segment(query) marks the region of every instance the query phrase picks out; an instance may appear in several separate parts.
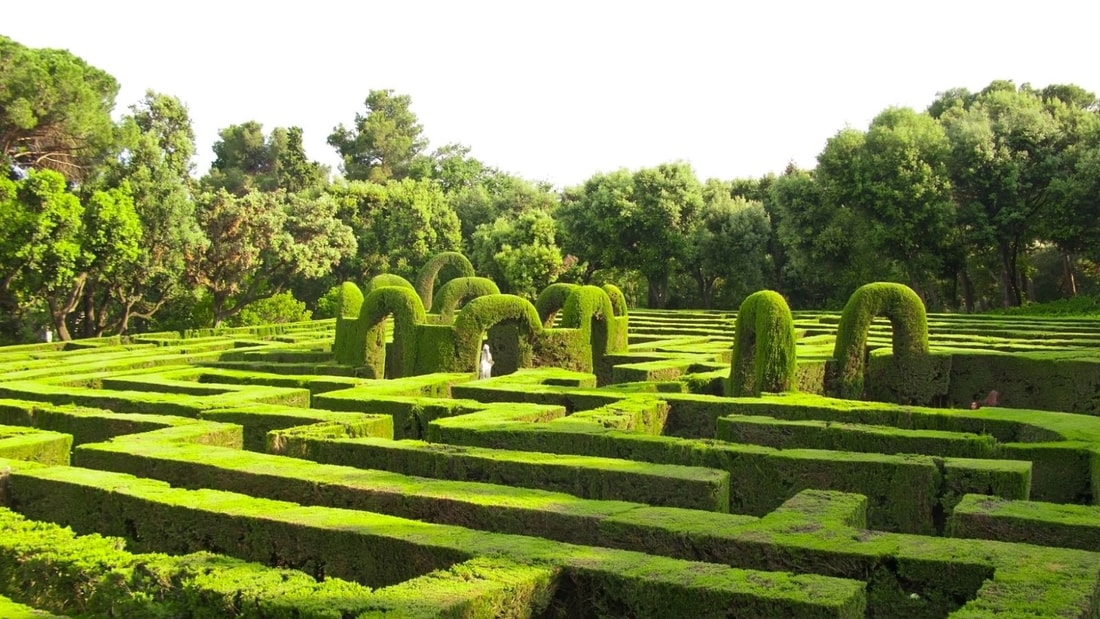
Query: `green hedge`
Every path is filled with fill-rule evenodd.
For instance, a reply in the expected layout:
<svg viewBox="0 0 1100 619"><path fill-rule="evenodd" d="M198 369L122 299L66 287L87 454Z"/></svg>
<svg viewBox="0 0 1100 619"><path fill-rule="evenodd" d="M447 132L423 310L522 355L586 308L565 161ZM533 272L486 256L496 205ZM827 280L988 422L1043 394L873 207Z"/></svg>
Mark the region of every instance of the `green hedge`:
<svg viewBox="0 0 1100 619"><path fill-rule="evenodd" d="M826 383L826 390L831 395L848 399L860 399L864 394L864 359L868 330L875 317L882 315L890 320L893 333L893 352L900 371L904 371L915 360L927 355L929 350L927 320L924 305L914 291L901 284L881 282L864 285L855 291L845 306L838 326L832 364ZM912 371L917 372L920 368L913 366Z"/></svg>
<svg viewBox="0 0 1100 619"><path fill-rule="evenodd" d="M997 443L995 436L932 430L913 430L891 427L817 420L787 421L763 416L735 415L717 419L717 438L729 442L756 444L780 449L808 448L890 454L906 453L973 458L995 458Z"/></svg>
<svg viewBox="0 0 1100 619"><path fill-rule="evenodd" d="M290 616L315 619L340 619L369 609L370 589L337 579L318 580L290 569L276 569L204 552L175 557L158 554L132 554L124 549L124 540L95 534L76 536L67 528L29 520L9 510L0 509L0 592L29 604L54 612L83 617L275 617Z"/></svg>
<svg viewBox="0 0 1100 619"><path fill-rule="evenodd" d="M65 465L69 464L73 440L71 435L42 430L0 425L0 458L20 460L56 465Z"/></svg>
<svg viewBox="0 0 1100 619"><path fill-rule="evenodd" d="M343 440L326 437L301 436L297 429L279 433L282 446L278 452L323 463L345 465L435 479L481 482L562 492L588 499L632 502L715 511L728 511L729 473L710 469L633 462L627 460L578 456L563 458L559 455L434 444L420 441L398 441L362 438Z"/></svg>
<svg viewBox="0 0 1100 619"><path fill-rule="evenodd" d="M974 494L966 494L957 504L948 521L946 532L949 536L963 538L975 538L1095 551L1100 550L1100 506L1090 505L1072 505L1007 499L1002 497Z"/></svg>
<svg viewBox="0 0 1100 619"><path fill-rule="evenodd" d="M450 323L456 311L465 303L474 298L494 294L501 294L498 286L490 279L482 277L458 277L448 281L436 292L430 312L440 315L443 324Z"/></svg>
<svg viewBox="0 0 1100 619"><path fill-rule="evenodd" d="M458 252L442 252L431 257L418 272L415 289L424 307L429 308L433 307L433 295L440 272L447 269L455 273L455 277L472 277L476 275L473 266L465 256Z"/></svg>
<svg viewBox="0 0 1100 619"><path fill-rule="evenodd" d="M394 286L406 288L415 291L415 286L405 278L395 274L384 273L375 276L370 279L363 290L364 297L379 288L389 286Z"/></svg>
<svg viewBox="0 0 1100 619"><path fill-rule="evenodd" d="M170 552L190 552L194 549L214 547L231 555L274 562L320 576L353 579L369 586L387 586L422 576L438 569L449 569L478 555L507 559L527 565L560 566L569 580L550 604L565 608L616 608L626 616L649 615L655 610L668 609L668 600L678 600L696 610L739 607L789 615L850 617L863 616L865 609L864 582L817 576L745 570L595 547L575 546L528 537L479 532L458 527L429 524L357 511L302 506L216 491L188 491L124 475L65 467L52 469L17 469L10 474L8 488L16 509L32 517L71 523L75 529L126 535L130 543L142 548L157 548Z"/></svg>
<svg viewBox="0 0 1100 619"><path fill-rule="evenodd" d="M742 304L738 313L735 329L735 339L730 374L730 391L733 396L758 396L762 391L779 392L792 390L796 384L796 370L795 331L790 310L783 296L773 291L765 290L749 295Z"/></svg>
<svg viewBox="0 0 1100 619"><path fill-rule="evenodd" d="M549 285L541 291L535 302L536 310L544 327L549 328L553 327L555 320L564 306L566 298L580 285L567 283L554 283Z"/></svg>

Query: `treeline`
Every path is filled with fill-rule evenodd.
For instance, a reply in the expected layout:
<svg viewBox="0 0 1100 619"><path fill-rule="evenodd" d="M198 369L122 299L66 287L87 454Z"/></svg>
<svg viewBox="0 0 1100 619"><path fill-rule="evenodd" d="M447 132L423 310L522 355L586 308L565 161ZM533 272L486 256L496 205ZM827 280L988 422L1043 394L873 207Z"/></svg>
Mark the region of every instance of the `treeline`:
<svg viewBox="0 0 1100 619"><path fill-rule="evenodd" d="M270 129L252 120L221 129L210 168L196 177L194 136L187 108L174 96L150 91L116 123L111 116L119 86L112 76L63 50L32 49L0 36L0 146L7 174L0 180L0 337L4 342L37 340L47 325L62 338L156 330L283 321L332 316L335 285L387 272L410 278L431 255L448 249L466 252L478 270L509 292L531 297L553 281L616 282L635 304L657 307L736 307L749 294L765 287L783 292L793 308L838 308L857 286L873 280L909 283L932 309L969 311L1093 292L1100 256L1100 113L1095 95L1071 84L1035 89L997 81L978 93L955 89L940 94L924 112L887 108L864 130L845 128L826 142L813 171L795 168L757 179L699 180L688 164L673 162L642 170L602 173L563 191L492 168L457 143L431 149L408 96L374 89L349 126L337 125L327 139L343 161L336 172L305 157L300 127Z"/></svg>

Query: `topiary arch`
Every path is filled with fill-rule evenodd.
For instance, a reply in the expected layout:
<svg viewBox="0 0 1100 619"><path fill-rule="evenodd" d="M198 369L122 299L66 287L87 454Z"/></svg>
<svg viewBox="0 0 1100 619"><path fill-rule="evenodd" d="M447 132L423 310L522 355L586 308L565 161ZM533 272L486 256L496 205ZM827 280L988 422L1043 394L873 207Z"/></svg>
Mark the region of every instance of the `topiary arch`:
<svg viewBox="0 0 1100 619"><path fill-rule="evenodd" d="M492 294L500 294L499 288L492 280L482 277L459 277L450 280L444 284L434 296L434 300L431 312L440 315L442 324L451 322L457 309L470 300L476 298Z"/></svg>
<svg viewBox="0 0 1100 619"><path fill-rule="evenodd" d="M557 315L564 305L567 297L580 286L575 284L565 283L555 283L545 287L536 299L535 306L544 327L551 328Z"/></svg>
<svg viewBox="0 0 1100 619"><path fill-rule="evenodd" d="M791 313L788 304L779 293L767 289L755 293L746 298L740 307L735 326L735 339L730 378L730 395L735 396L758 396L763 392L780 392L793 390L796 380L796 336Z"/></svg>
<svg viewBox="0 0 1100 619"><path fill-rule="evenodd" d="M368 295L374 290L386 286L399 286L415 290L414 286L405 278L395 274L384 273L375 276L369 281L363 291L363 296Z"/></svg>
<svg viewBox="0 0 1100 619"><path fill-rule="evenodd" d="M416 327L426 321L426 314L419 298L411 287L397 286L382 286L374 290L365 297L358 315L354 318L342 318L343 328L338 328L334 350L337 362L342 364L366 367L370 378L386 378L386 353L385 330L386 319L392 315L394 320L393 348L391 358L394 362L388 373L390 377L410 376L416 372Z"/></svg>
<svg viewBox="0 0 1100 619"><path fill-rule="evenodd" d="M530 302L516 295L498 294L475 298L464 306L455 319L454 326L455 359L463 370L476 367L476 363L484 336L489 329L501 323L506 323L516 326L519 332L517 336L523 338L526 350L533 346L538 335L542 330L542 325L538 318L538 313Z"/></svg>
<svg viewBox="0 0 1100 619"><path fill-rule="evenodd" d="M462 254L458 252L442 252L432 257L420 270L418 274L415 288L425 308L431 308L433 304L433 295L438 275L446 267L451 267L458 271L458 276L465 277L471 277L475 276L474 268L468 259Z"/></svg>
<svg viewBox="0 0 1100 619"><path fill-rule="evenodd" d="M847 399L859 399L863 396L866 343L870 325L877 316L883 316L891 320L893 353L901 371L908 367L918 371L915 360L929 353L927 318L924 304L916 293L909 287L899 283L879 282L865 285L855 291L845 306L838 326L836 343L826 379L826 392L832 396Z"/></svg>

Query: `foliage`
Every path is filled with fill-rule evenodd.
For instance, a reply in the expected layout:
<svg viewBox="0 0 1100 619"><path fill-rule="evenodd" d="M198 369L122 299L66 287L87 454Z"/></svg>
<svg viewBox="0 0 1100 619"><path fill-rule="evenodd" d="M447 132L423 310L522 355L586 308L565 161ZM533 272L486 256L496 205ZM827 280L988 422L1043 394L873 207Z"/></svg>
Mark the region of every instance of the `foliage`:
<svg viewBox="0 0 1100 619"><path fill-rule="evenodd" d="M870 236L866 231L868 223L849 208L837 207L828 199L816 175L811 172L790 168L770 187L771 202L779 220L776 229L778 240L782 244L786 260L782 274L783 288L795 307L840 307L849 294L861 283L870 280L876 272L881 274L885 267L869 245Z"/></svg>
<svg viewBox="0 0 1100 619"><path fill-rule="evenodd" d="M1011 82L994 82L981 93L947 110L941 118L951 146L948 163L964 242L976 252L995 250L1000 257L1000 276L1003 283L1003 301L1005 305L1020 305L1023 300L1019 268L1020 255L1035 237L1039 217L1049 201L1048 189L1060 165L1059 125L1038 95L1028 88L1016 89Z"/></svg>
<svg viewBox="0 0 1100 619"><path fill-rule="evenodd" d="M740 306L735 327L735 340L731 364L730 391L732 396L758 396L763 392L781 392L793 390L796 383L796 338L793 320L789 307L782 295L770 290L762 290L748 296Z"/></svg>
<svg viewBox="0 0 1100 619"><path fill-rule="evenodd" d="M404 179L383 184L359 181L334 184L328 191L339 206L339 218L353 230L358 246L355 256L339 270L339 274L345 280L362 280L369 274L388 272L409 278L433 255L440 252L457 250L461 243L458 220L439 187L429 180Z"/></svg>
<svg viewBox="0 0 1100 619"><path fill-rule="evenodd" d="M929 115L917 113L907 108L889 108L874 118L866 134L847 129L829 141L819 160L818 176L825 190L826 199L841 208L849 208L869 222L868 231L875 252L894 261L905 272L910 283L924 297L929 291L929 283L944 269L943 258L955 240L955 209L947 167L948 141L942 126Z"/></svg>
<svg viewBox="0 0 1100 619"><path fill-rule="evenodd" d="M391 90L371 90L364 103L365 114L356 114L353 126L348 129L341 123L328 138L328 143L336 149L341 156L343 176L350 181L369 181L378 183L409 178L423 178L430 163L420 154L428 144L416 116L410 109L411 99L408 95L397 95Z"/></svg>
<svg viewBox="0 0 1100 619"><path fill-rule="evenodd" d="M1018 316L1048 316L1071 317L1085 317L1094 318L1100 315L1100 296L1082 294L1071 298L1061 299L1044 303L1027 303L1021 306L1006 308L995 308L986 312L990 314L998 314Z"/></svg>
<svg viewBox="0 0 1100 619"><path fill-rule="evenodd" d="M667 302L669 277L686 256L689 235L696 225L703 206L702 187L687 163L671 163L630 173L624 170L592 177L581 186L568 189L556 214L565 234L564 250L588 262L591 269L610 267L637 269L647 279L649 307L661 307Z"/></svg>
<svg viewBox="0 0 1100 619"><path fill-rule="evenodd" d="M254 301L243 307L239 313L226 322L230 326L255 326L269 324L278 324L311 320L312 315L305 303L295 299L292 293L287 290L270 297Z"/></svg>
<svg viewBox="0 0 1100 619"><path fill-rule="evenodd" d="M731 198L728 185L709 179L704 189L704 205L697 224L690 235L682 267L695 281L700 302L704 308L714 307L716 293L722 297L723 306L738 301L764 286L766 274L770 272L768 245L771 233L770 218L761 202L747 200L740 196Z"/></svg>
<svg viewBox="0 0 1100 619"><path fill-rule="evenodd" d="M119 128L119 155L106 163L91 186L105 188L128 187L132 195L142 238L157 240L140 244L138 257L127 268L115 270L111 275L89 283L84 306L94 309L94 315L84 316L84 336L101 335L108 331L123 333L129 329L131 319L151 320L170 298L180 296L180 286L185 285L185 262L188 256L200 251L206 242L196 222L190 191L194 136L188 111L177 98L149 91L141 101L130 108L130 113L122 118Z"/></svg>
<svg viewBox="0 0 1100 619"><path fill-rule="evenodd" d="M507 292L531 299L542 289L554 282L563 270L563 257L556 241L557 228L553 217L544 210L528 210L501 216L490 224L481 224L473 235L473 259L479 271L487 273L491 278L501 282Z"/></svg>
<svg viewBox="0 0 1100 619"><path fill-rule="evenodd" d="M7 231L0 245L0 292L9 304L26 307L41 304L48 308L52 324L61 339L71 339L67 319L77 306L88 282L110 277L133 266L138 256L142 232L128 186L116 189L89 191L84 201L67 189L65 179L58 173L50 170L32 171L20 182L0 178L0 225Z"/></svg>
<svg viewBox="0 0 1100 619"><path fill-rule="evenodd" d="M323 186L327 180L327 170L320 164L309 160L305 155L300 127L283 128L278 126L265 138L261 122L249 121L239 125L233 125L219 131L219 140L213 147L216 156L207 175L202 180L202 186L210 192L221 188L240 197L252 190L268 192L280 189L293 193Z"/></svg>
<svg viewBox="0 0 1100 619"><path fill-rule="evenodd" d="M62 173L70 180L80 180L88 175L93 165L111 145L113 124L110 115L119 86L112 76L64 50L28 48L0 34L0 163L7 161L24 168L51 169Z"/></svg>
<svg viewBox="0 0 1100 619"><path fill-rule="evenodd" d="M190 265L190 277L194 283L209 290L212 300L214 327L252 302L282 292L293 275L314 279L325 275L344 258L352 255L355 249L355 239L350 229L336 218L336 202L325 197L311 200L279 191L267 193L252 191L240 198L220 189L215 193L204 193L198 201L198 219L210 243L205 251L194 257Z"/></svg>
<svg viewBox="0 0 1100 619"><path fill-rule="evenodd" d="M531 211L540 211L550 214L556 209L559 201L551 187L543 183L534 183L509 175L495 172L484 176L477 183L464 187L450 195L450 202L460 220L462 236L472 250L472 240L475 232L481 225L489 225L501 217L512 219ZM479 264L479 270L486 268Z"/></svg>

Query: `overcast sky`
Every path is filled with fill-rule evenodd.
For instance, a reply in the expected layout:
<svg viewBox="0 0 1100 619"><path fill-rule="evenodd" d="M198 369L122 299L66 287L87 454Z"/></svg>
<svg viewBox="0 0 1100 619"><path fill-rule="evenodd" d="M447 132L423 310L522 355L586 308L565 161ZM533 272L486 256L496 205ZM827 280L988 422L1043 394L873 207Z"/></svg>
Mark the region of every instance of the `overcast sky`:
<svg viewBox="0 0 1100 619"><path fill-rule="evenodd" d="M198 142L197 171L208 169L218 129L254 119L268 131L277 126L302 126L308 156L337 168L338 156L325 140L337 124L351 125L370 89L388 89L408 95L432 148L455 142L472 147L472 155L493 167L561 187L580 183L595 173L683 160L692 164L700 179L754 177L782 170L789 161L811 168L827 139L846 126L865 129L873 117L890 105L924 109L939 92L958 86L978 91L996 78L1040 86L1067 82L1100 92L1093 3L1050 0L1040 3L928 0L918 3L831 1L752 2L677 0L673 2L528 1L248 2L234 0L181 2L54 0L48 3L4 3L0 33L28 46L64 48L113 75L121 84L115 113L122 113L149 89L180 97L190 111Z"/></svg>

